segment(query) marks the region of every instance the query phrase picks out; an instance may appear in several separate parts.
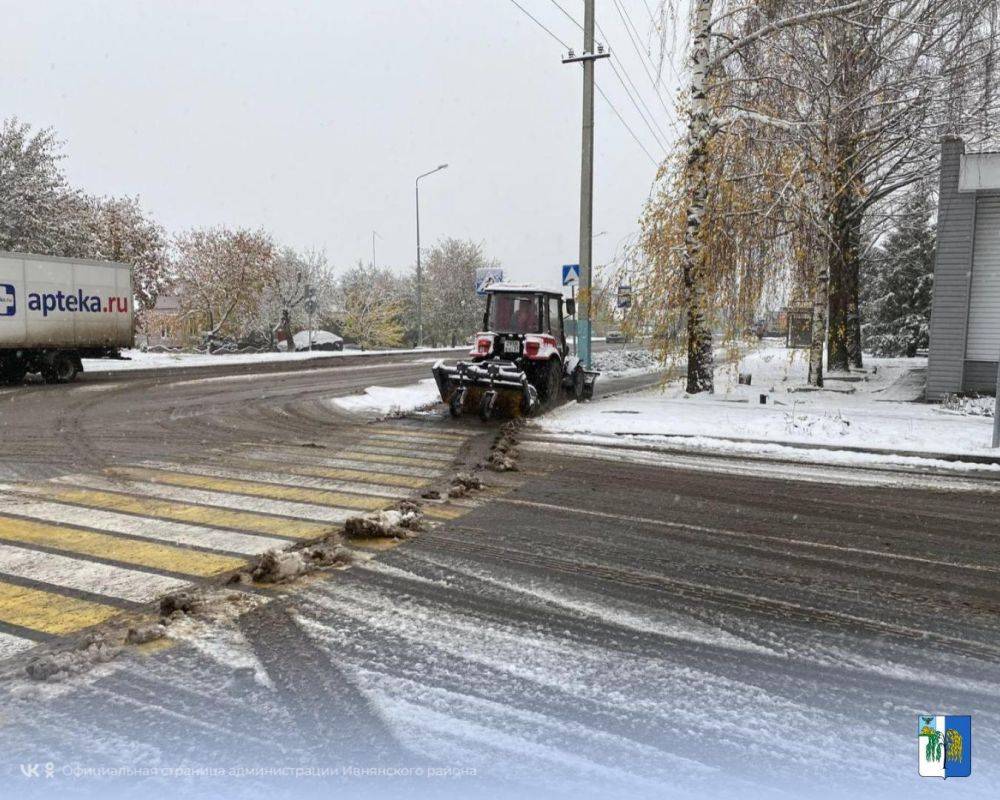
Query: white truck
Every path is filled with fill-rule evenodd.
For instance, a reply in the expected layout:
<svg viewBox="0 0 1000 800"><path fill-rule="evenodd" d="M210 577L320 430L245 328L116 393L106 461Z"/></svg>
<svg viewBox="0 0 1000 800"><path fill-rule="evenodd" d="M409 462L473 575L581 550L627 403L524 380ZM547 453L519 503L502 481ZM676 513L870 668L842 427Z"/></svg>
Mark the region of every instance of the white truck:
<svg viewBox="0 0 1000 800"><path fill-rule="evenodd" d="M131 347L134 341L132 271L130 266L118 263L5 252L0 252L0 383L11 385L20 384L28 372L39 372L48 383L65 383L73 380L82 369L81 358L117 357L119 348Z"/></svg>

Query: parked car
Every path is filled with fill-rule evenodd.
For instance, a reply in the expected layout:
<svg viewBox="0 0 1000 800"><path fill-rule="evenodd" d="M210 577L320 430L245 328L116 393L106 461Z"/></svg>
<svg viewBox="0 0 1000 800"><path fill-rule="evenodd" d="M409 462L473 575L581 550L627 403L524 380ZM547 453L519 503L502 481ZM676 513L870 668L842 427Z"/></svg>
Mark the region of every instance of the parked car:
<svg viewBox="0 0 1000 800"><path fill-rule="evenodd" d="M310 338L312 342L312 350L340 351L344 349L344 341L342 337L325 330L313 330L311 338L309 330L303 330L293 335L294 346L297 351L306 351L310 349ZM284 341L278 344L279 349L288 349Z"/></svg>
<svg viewBox="0 0 1000 800"><path fill-rule="evenodd" d="M605 339L607 343L626 343L629 341L629 337L621 330L614 329L607 331Z"/></svg>

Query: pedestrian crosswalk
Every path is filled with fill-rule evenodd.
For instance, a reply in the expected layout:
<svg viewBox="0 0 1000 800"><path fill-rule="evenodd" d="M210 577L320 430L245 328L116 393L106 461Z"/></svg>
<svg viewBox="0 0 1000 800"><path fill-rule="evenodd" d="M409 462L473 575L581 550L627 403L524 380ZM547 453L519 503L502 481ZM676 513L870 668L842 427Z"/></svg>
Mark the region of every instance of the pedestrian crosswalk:
<svg viewBox="0 0 1000 800"><path fill-rule="evenodd" d="M167 592L235 572L259 553L330 534L351 516L387 508L443 477L468 439L468 434L400 423L372 428L337 448L257 445L234 452L208 454L196 460L148 459L91 472L65 475L42 482L0 482L0 660L47 640L103 623L124 611L134 613ZM425 515L444 521L466 514L471 503L462 500L425 506Z"/></svg>

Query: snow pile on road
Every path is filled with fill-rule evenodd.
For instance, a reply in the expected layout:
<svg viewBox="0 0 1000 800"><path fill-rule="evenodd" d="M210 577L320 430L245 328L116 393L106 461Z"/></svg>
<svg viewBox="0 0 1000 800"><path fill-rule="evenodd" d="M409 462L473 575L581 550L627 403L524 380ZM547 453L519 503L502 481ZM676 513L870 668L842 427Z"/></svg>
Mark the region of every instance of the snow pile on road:
<svg viewBox="0 0 1000 800"><path fill-rule="evenodd" d="M405 503L400 508L381 510L367 515L350 518L345 522L344 535L349 539L383 538L402 539L411 538L422 528L421 517L418 507L412 503Z"/></svg>
<svg viewBox="0 0 1000 800"><path fill-rule="evenodd" d="M389 387L373 386L366 389L363 394L333 398L331 402L340 409L356 413L401 414L437 403L440 398L436 383L432 377L404 387Z"/></svg>
<svg viewBox="0 0 1000 800"><path fill-rule="evenodd" d="M663 365L650 350L642 349L609 349L599 353L595 353L593 359L594 368L601 371L603 375L610 377L623 377L650 373L663 369Z"/></svg>
<svg viewBox="0 0 1000 800"><path fill-rule="evenodd" d="M939 406L915 401L921 395L926 358L867 358L866 372L828 376L824 390L806 386L807 353L766 345L716 371L716 394L687 396L682 381L673 381L665 387L633 395L585 404L570 404L540 419L536 425L549 433L657 437L677 437L677 445L703 446L712 440L728 439L764 445L785 444L835 446L929 453L991 455L991 421L984 417L956 415ZM739 382L740 375L750 380L750 386Z"/></svg>

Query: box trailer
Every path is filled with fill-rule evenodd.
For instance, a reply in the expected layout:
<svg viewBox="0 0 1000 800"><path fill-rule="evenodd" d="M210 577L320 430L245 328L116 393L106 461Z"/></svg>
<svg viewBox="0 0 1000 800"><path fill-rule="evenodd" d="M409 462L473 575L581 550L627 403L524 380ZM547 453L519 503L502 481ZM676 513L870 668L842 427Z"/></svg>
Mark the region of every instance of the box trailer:
<svg viewBox="0 0 1000 800"><path fill-rule="evenodd" d="M120 349L134 346L132 271L130 266L119 263L5 252L0 252L0 381L8 385L21 383L28 372L38 372L49 383L71 382L82 369L81 358L117 357Z"/></svg>

